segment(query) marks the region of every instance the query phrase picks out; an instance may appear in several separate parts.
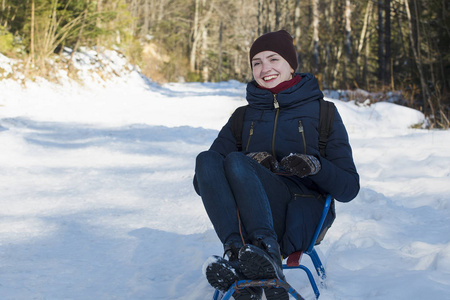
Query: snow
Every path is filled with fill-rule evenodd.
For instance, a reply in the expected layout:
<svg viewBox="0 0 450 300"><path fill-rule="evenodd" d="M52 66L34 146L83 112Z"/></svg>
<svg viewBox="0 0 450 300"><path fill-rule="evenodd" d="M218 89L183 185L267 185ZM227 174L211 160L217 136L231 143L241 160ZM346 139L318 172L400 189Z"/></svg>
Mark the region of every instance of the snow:
<svg viewBox="0 0 450 300"><path fill-rule="evenodd" d="M211 299L213 291L202 274L202 265L210 255L222 255L222 249L202 205L191 185L196 154L207 149L233 110L245 102L245 84L233 81L217 83L173 83L160 86L143 76L121 56L115 52L105 52L101 65L106 76L93 76L87 71L96 55L87 51L77 61L81 82L70 80L60 71L60 85L41 79L22 82L12 67L16 62L0 54L0 125L0 299L13 300L44 299L56 300L165 299ZM327 271L326 287L321 287L321 300L360 299L448 299L450 286L450 131L413 129L409 126L425 122L420 112L390 103L378 103L367 106L333 99L347 127L361 179L361 192L351 203L337 203L337 219L318 249ZM303 271L290 270L285 272L288 280L307 299L315 298ZM313 265L304 257L306 266Z"/></svg>

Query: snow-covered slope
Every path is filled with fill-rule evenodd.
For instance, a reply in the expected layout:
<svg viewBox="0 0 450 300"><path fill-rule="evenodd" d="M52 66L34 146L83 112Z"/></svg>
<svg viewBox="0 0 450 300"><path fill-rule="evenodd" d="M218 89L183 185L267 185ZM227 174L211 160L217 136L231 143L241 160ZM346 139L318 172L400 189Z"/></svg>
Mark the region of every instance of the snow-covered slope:
<svg viewBox="0 0 450 300"><path fill-rule="evenodd" d="M192 186L194 163L197 152L207 149L235 107L245 104L245 85L237 82L168 84L160 86L143 77L119 55L111 51L103 65L104 69L113 68L118 75L106 81L85 71L87 63L77 66L86 85L81 85L61 75L62 86L40 80L25 83L27 88L4 75L0 85L0 299L11 300L48 299L106 300L169 299L210 299L213 290L202 276L201 265L208 256L222 253L221 245ZM355 200L346 204L337 203L337 219L318 249L328 272L327 287L321 289L321 299L365 299L448 299L450 289L450 131L409 129L410 125L423 122L423 115L414 110L388 103L379 103L369 106L357 106L352 102L331 101L336 103L349 132L356 163L361 176L361 192ZM299 271L287 271L287 277L305 298L314 299L305 275ZM0 55L0 66L5 71L12 61Z"/></svg>

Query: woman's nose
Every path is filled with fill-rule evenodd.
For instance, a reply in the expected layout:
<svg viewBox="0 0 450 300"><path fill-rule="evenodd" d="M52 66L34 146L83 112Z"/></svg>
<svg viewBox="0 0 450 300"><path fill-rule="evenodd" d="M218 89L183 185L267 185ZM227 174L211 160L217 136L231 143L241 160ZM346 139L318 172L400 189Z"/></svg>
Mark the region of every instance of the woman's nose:
<svg viewBox="0 0 450 300"><path fill-rule="evenodd" d="M265 72L270 70L271 68L269 64L267 63L262 63L262 71Z"/></svg>

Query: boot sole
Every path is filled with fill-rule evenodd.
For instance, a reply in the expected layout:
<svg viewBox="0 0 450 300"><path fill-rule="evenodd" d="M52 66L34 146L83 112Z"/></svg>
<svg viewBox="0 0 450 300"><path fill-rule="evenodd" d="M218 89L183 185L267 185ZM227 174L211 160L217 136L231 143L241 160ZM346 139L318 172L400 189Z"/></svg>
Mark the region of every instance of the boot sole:
<svg viewBox="0 0 450 300"><path fill-rule="evenodd" d="M263 250L257 247L250 245L246 245L240 250L239 257L241 270L244 275L250 279L270 279L275 278L284 280L284 275L282 279L278 274L276 268L271 261L272 260L268 254ZM289 296L288 292L283 288L268 287L270 288L264 288L264 292L266 296L267 300L288 300Z"/></svg>
<svg viewBox="0 0 450 300"><path fill-rule="evenodd" d="M206 269L206 277L210 285L215 288L225 293L233 283L239 279L238 275L233 271L231 266L227 265L227 262L214 262L209 265Z"/></svg>
<svg viewBox="0 0 450 300"><path fill-rule="evenodd" d="M219 260L210 264L206 269L206 277L209 283L212 287L225 293L229 288L232 284L241 279L235 272L232 266L230 266L226 260L219 259ZM251 288L235 291L232 296L236 300L244 300L261 299L256 295L259 293Z"/></svg>
<svg viewBox="0 0 450 300"><path fill-rule="evenodd" d="M252 279L269 279L276 278L280 279L277 273L276 268L273 264L272 260L266 252L259 248L255 246L251 245L244 245L239 253L239 259L240 263L241 271L247 278Z"/></svg>

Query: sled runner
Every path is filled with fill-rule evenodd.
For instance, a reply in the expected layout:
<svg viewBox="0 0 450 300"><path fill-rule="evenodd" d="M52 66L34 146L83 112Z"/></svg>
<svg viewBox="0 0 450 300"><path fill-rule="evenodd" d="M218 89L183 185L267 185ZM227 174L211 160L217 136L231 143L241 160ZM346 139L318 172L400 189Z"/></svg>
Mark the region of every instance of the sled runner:
<svg viewBox="0 0 450 300"><path fill-rule="evenodd" d="M325 269L315 249L316 243L322 230L322 227L330 207L332 200L331 196L327 195L321 218L317 227L310 245L306 251L302 252L301 251L292 253L287 259L286 264L283 264L283 269L302 269L307 275L317 300L320 295L320 293L313 275L311 271L305 266L300 264L303 253L307 254L310 258L322 283L326 278L326 274ZM283 288L295 299L305 300L288 282L276 279L261 279L259 280L241 280L236 282L230 287L226 293L223 293L218 290L216 290L213 296L213 300L227 300L231 299L233 293L238 290L250 287L272 287Z"/></svg>
<svg viewBox="0 0 450 300"><path fill-rule="evenodd" d="M291 295L296 299L305 300L302 296L295 291L287 282L281 280L275 279L263 279L259 280L243 280L235 282L228 290L225 294L221 295L221 294L217 289L214 295L214 299L228 300L231 299L233 293L237 290L246 288L251 287L272 287L283 288Z"/></svg>

